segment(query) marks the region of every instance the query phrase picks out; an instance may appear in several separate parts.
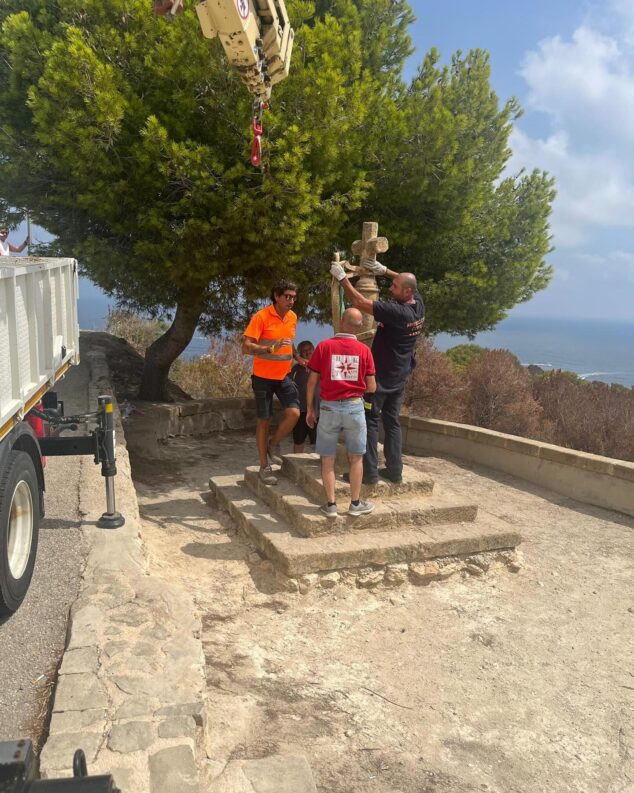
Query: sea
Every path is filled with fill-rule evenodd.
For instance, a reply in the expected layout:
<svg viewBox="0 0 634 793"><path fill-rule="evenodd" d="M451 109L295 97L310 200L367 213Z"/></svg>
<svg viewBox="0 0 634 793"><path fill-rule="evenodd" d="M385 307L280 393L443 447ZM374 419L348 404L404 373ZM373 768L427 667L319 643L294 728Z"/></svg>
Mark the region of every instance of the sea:
<svg viewBox="0 0 634 793"><path fill-rule="evenodd" d="M563 369L574 372L584 379L615 383L634 388L634 321L622 321L602 319L567 319L522 316L516 317L511 316L498 324L494 330L477 334L471 342L490 349L507 349L514 353L524 365L535 364L545 370ZM80 289L79 312L79 324L83 329L104 329L108 308L107 300L93 293L83 298ZM310 339L314 344L332 334L330 326L299 322L296 340ZM468 338L439 333L433 341L442 352L458 344L470 342ZM186 358L205 354L209 343L207 337L196 335L185 352Z"/></svg>

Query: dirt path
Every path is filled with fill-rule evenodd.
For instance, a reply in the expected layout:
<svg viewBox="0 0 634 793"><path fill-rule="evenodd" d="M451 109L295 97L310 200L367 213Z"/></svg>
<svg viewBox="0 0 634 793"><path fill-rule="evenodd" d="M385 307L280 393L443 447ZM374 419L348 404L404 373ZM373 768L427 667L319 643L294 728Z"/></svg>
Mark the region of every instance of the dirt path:
<svg viewBox="0 0 634 793"><path fill-rule="evenodd" d="M253 440L243 434L203 440L176 439L165 449L166 459L158 466L130 450L144 528L143 535L154 565L189 583L202 610L211 713L215 714L207 746L217 773L228 757L254 757L280 752L307 754L320 793L462 793L466 791L588 793L634 791L634 520L560 497L512 478L438 458L408 458L443 483L518 526L525 537L523 570L516 576L504 570L481 578L452 579L422 588L406 587L378 592L340 587L314 590L304 596L276 591L268 566L237 534L228 516L205 503L209 475L234 472L253 460Z"/></svg>

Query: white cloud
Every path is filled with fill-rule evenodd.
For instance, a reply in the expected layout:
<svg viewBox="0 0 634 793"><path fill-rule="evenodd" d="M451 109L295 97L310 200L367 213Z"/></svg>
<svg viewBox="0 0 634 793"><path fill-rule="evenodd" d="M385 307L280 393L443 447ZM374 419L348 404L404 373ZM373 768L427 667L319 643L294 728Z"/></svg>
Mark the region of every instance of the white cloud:
<svg viewBox="0 0 634 793"><path fill-rule="evenodd" d="M634 228L634 56L634 52L629 43L629 32L634 33L634 0L612 0L612 23L620 22L624 35L608 35L587 23L579 27L567 41L559 35L542 41L536 50L525 55L520 72L528 86L527 108L547 114L552 132L544 138L531 137L519 127L514 130L511 141L513 156L509 164L509 171L517 171L520 167L545 169L556 177L558 194L552 220L556 247L577 248L589 240L596 231L611 227Z"/></svg>
<svg viewBox="0 0 634 793"><path fill-rule="evenodd" d="M610 0L609 5L615 13L614 18L620 29L622 38L626 45L631 46L634 42L634 0ZM599 14L603 7L600 3L599 8Z"/></svg>
<svg viewBox="0 0 634 793"><path fill-rule="evenodd" d="M568 134L560 130L545 139L532 138L517 128L512 133L511 142L513 154L508 166L510 172L516 172L522 167L539 167L555 175L558 194L553 215L552 224L556 247L577 247L589 239L594 227L634 227L634 188L633 169L628 173L614 152L602 151L591 153L574 153Z"/></svg>

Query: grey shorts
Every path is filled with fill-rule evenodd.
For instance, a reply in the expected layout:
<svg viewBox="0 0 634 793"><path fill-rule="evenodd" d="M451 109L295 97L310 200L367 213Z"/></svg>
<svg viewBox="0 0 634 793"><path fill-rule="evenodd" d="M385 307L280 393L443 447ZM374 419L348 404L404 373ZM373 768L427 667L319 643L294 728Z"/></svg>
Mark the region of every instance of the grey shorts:
<svg viewBox="0 0 634 793"><path fill-rule="evenodd" d="M366 440L367 436L364 405L362 397L344 400L334 401L321 400L319 421L317 427L317 440L315 450L321 456L335 456L340 432L344 433L346 447L349 454L362 455L366 452Z"/></svg>

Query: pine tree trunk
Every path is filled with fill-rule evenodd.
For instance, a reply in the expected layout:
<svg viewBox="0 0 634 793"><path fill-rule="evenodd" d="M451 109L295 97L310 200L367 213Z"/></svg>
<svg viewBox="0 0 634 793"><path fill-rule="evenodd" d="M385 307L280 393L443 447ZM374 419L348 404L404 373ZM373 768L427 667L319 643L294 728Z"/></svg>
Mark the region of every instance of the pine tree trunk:
<svg viewBox="0 0 634 793"><path fill-rule="evenodd" d="M139 398L146 401L171 401L167 388L168 376L172 364L185 349L192 339L202 312L202 306L197 302L193 305L184 301L178 304L172 324L167 331L147 348L145 355L145 364L139 394Z"/></svg>

